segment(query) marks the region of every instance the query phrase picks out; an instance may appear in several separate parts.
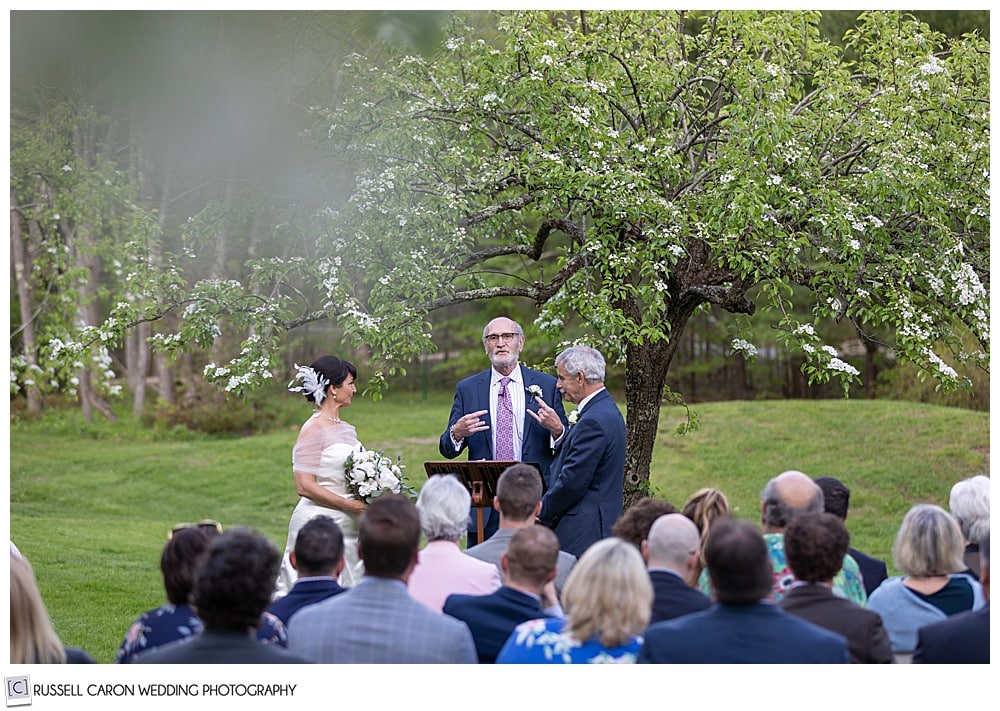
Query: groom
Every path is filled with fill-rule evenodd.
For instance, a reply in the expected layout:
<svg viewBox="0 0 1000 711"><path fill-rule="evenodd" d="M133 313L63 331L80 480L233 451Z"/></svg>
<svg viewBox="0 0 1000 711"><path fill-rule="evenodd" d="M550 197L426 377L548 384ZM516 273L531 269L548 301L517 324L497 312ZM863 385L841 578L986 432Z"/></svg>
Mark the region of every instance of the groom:
<svg viewBox="0 0 1000 711"><path fill-rule="evenodd" d="M604 386L605 360L598 350L584 346L574 346L563 351L556 359L558 386L564 397L577 405L576 416L571 416L571 427L552 466L552 482L543 497L539 518L542 523L553 528L563 550L579 557L592 543L611 535L612 526L623 513L623 484L626 447L626 428L622 414Z"/></svg>
<svg viewBox="0 0 1000 711"><path fill-rule="evenodd" d="M538 465L547 484L554 449L566 432L566 418L556 385L556 379L548 374L532 370L519 364L519 356L525 341L521 326L509 318L499 316L488 323L483 332L483 344L492 368L462 380L457 384L455 397L447 428L440 438L439 451L447 459L455 458L467 448L469 460L521 461ZM491 507L484 510L484 540L497 531L500 517ZM478 542L474 516L470 516L467 545L472 546ZM529 393L528 388L537 387L541 392L540 398Z"/></svg>

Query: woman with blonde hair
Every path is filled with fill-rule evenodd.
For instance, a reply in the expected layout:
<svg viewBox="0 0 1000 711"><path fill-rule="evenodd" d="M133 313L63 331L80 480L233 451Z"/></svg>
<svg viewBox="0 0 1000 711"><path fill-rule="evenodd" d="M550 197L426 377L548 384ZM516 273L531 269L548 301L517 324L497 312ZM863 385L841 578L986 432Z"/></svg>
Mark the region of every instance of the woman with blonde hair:
<svg viewBox="0 0 1000 711"><path fill-rule="evenodd" d="M722 517L731 517L732 513L728 499L721 491L713 488L702 488L695 492L688 498L683 507L681 513L695 523L700 533L700 544L697 568L692 572L692 578L686 581L693 587L699 587L699 580L705 568L704 556L705 546L711 525L716 520Z"/></svg>
<svg viewBox="0 0 1000 711"><path fill-rule="evenodd" d="M64 646L54 629L38 588L32 568L27 559L12 552L10 558L10 664L94 663L93 659L85 652L77 648Z"/></svg>
<svg viewBox="0 0 1000 711"><path fill-rule="evenodd" d="M867 608L880 614L889 637L896 662L909 662L916 646L918 629L960 612L981 609L986 603L981 584L969 575L962 572L965 568L963 557L965 541L957 521L941 507L930 504L919 504L912 507L904 518L893 544L893 559L896 566L905 576L889 577L874 590L867 603Z"/></svg>
<svg viewBox="0 0 1000 711"><path fill-rule="evenodd" d="M641 555L634 545L616 537L597 541L584 552L570 573L561 598L566 617L530 620L516 627L497 657L496 663L634 663L643 642L642 633L650 621L653 589Z"/></svg>

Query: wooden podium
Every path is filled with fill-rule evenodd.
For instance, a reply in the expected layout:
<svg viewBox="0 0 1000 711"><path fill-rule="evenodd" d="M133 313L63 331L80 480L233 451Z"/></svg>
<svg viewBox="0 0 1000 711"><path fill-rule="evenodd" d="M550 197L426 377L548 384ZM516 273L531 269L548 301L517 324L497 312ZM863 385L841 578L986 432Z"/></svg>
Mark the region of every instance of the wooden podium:
<svg viewBox="0 0 1000 711"><path fill-rule="evenodd" d="M494 498L496 494L497 481L504 470L517 462L513 461L483 460L472 460L470 461L428 461L423 464L428 477L443 474L452 474L457 476L470 492L473 507L476 511L476 523L479 543L484 540L484 528L483 509L492 508ZM531 464L538 469L541 476L540 469L537 465Z"/></svg>

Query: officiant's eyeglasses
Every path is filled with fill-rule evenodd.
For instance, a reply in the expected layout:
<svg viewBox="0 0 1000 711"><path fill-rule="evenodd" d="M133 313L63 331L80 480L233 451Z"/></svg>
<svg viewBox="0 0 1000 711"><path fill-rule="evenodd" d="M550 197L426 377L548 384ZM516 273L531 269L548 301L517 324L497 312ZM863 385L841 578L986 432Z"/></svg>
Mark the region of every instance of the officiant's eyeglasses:
<svg viewBox="0 0 1000 711"><path fill-rule="evenodd" d="M519 334L515 333L503 333L499 334L491 334L486 336L484 340L485 340L491 344L497 344L501 338L506 342L511 342L518 338Z"/></svg>
<svg viewBox="0 0 1000 711"><path fill-rule="evenodd" d="M186 529L195 528L210 532L222 533L223 529L220 523L211 519L204 519L197 523L188 523L178 524L172 528L168 535L168 540L178 533Z"/></svg>

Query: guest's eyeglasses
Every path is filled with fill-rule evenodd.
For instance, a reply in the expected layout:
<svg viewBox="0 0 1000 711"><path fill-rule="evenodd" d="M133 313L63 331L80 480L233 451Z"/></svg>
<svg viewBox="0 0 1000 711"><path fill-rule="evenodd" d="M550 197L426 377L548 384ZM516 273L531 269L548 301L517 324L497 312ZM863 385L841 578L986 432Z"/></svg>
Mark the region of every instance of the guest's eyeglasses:
<svg viewBox="0 0 1000 711"><path fill-rule="evenodd" d="M168 540L172 539L173 536L186 529L197 528L209 532L222 533L223 529L220 523L211 519L204 519L197 523L188 523L178 524L172 528L168 535Z"/></svg>
<svg viewBox="0 0 1000 711"><path fill-rule="evenodd" d="M519 334L515 333L502 333L500 334L491 334L486 336L484 340L492 344L497 344L501 338L506 342L511 342L518 338Z"/></svg>

